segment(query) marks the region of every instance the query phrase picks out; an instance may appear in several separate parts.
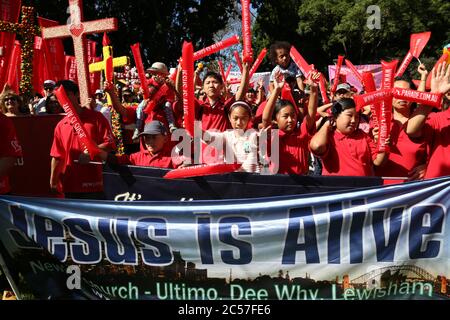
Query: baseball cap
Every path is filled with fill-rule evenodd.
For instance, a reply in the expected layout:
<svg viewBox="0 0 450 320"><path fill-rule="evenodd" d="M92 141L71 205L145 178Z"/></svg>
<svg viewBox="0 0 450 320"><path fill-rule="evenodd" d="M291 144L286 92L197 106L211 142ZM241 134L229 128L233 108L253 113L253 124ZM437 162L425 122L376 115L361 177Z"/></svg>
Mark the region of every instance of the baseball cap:
<svg viewBox="0 0 450 320"><path fill-rule="evenodd" d="M163 123L159 121L154 120L146 124L145 125L143 132L140 133L139 136L146 135L153 135L160 134L165 135L167 134L167 130Z"/></svg>
<svg viewBox="0 0 450 320"><path fill-rule="evenodd" d="M98 94L104 94L103 90L97 89L95 92L96 96Z"/></svg>
<svg viewBox="0 0 450 320"><path fill-rule="evenodd" d="M346 83L341 83L339 84L338 84L336 88L336 92L343 91L347 92L351 91L352 87L351 88L350 84Z"/></svg>
<svg viewBox="0 0 450 320"><path fill-rule="evenodd" d="M44 83L44 88L55 88L56 84L56 82L52 80L45 80Z"/></svg>
<svg viewBox="0 0 450 320"><path fill-rule="evenodd" d="M168 75L169 74L167 66L164 63L160 62L154 62L151 67L146 70L150 73L157 73L164 74Z"/></svg>

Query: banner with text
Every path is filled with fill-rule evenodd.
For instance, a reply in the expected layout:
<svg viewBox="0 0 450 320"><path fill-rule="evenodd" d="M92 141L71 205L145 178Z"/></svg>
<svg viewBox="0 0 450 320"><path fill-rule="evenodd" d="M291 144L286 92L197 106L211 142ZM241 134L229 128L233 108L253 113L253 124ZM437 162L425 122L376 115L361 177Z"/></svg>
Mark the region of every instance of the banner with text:
<svg viewBox="0 0 450 320"><path fill-rule="evenodd" d="M23 299L147 299L176 300L180 299L231 300L254 299L289 300L332 299L449 299L450 295L448 279L450 275L449 221L446 214L450 205L450 177L388 186L304 195L234 200L143 202L91 201L0 196L0 262L16 294Z"/></svg>

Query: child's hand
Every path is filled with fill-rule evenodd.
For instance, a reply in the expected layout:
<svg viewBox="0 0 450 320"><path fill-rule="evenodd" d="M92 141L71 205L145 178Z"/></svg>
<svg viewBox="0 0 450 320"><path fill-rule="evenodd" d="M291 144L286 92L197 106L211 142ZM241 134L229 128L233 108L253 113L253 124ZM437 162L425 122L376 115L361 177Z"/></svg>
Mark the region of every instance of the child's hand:
<svg viewBox="0 0 450 320"><path fill-rule="evenodd" d="M316 70L312 70L308 76L308 79L304 82L310 86L315 87L319 86L318 85L319 80L320 82L321 73Z"/></svg>
<svg viewBox="0 0 450 320"><path fill-rule="evenodd" d="M285 83L284 75L279 71L277 72L276 72L273 83L274 83L274 88L277 89L282 89Z"/></svg>
<svg viewBox="0 0 450 320"><path fill-rule="evenodd" d="M424 64L420 64L417 69L418 73L421 75L421 79L426 79L426 78L428 74L429 73Z"/></svg>

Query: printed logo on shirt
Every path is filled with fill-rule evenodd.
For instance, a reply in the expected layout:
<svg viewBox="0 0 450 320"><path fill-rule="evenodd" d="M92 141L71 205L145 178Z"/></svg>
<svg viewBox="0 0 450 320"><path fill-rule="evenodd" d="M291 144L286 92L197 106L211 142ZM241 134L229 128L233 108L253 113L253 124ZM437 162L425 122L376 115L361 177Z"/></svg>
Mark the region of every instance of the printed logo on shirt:
<svg viewBox="0 0 450 320"><path fill-rule="evenodd" d="M11 143L11 145L16 153L20 153L22 152L22 148L17 140L12 140Z"/></svg>

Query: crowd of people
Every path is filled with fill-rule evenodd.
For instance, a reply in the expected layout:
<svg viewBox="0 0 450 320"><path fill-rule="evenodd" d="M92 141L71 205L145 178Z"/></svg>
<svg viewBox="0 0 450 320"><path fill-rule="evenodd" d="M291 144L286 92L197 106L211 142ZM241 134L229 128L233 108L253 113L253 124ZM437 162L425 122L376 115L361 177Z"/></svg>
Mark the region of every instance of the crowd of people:
<svg viewBox="0 0 450 320"><path fill-rule="evenodd" d="M197 69L193 80L195 88L195 120L199 121L202 134L202 152L209 151L202 159L203 163L210 164L236 162L242 164L238 171L280 174L402 177L405 181L450 175L450 161L445 156L450 140L450 113L448 109L450 94L450 67L443 63L432 69L431 91L444 94L440 110L399 99L392 99L391 131L387 141L389 148L380 152L376 146L380 128L372 121L370 105L357 110L353 96L360 93L347 82L338 83L335 92L328 92L332 102L323 105L319 89L320 72L313 70L306 79L289 55L290 43L277 41L270 48L270 58L274 66L270 76L270 84L266 90L262 81L250 84L248 63L243 63L239 88L234 92L218 72ZM197 164L191 155L180 151L172 136L180 129L185 128L185 113L183 107L182 68L177 67L176 77L171 76L166 65L156 61L147 71L148 97L143 98L142 91L127 85L119 88L112 83L104 82L102 90L97 90L87 106L81 106L78 86L70 80L57 81L47 80L43 83L44 97L37 96L26 104L19 95L6 86L0 96L2 143L0 151L0 194L9 193L8 174L16 158L23 154L10 117L28 114L38 116L64 113L54 92L59 86L63 86L86 131L99 150L96 160L140 166L148 166L172 169ZM68 117L64 117L55 128L51 153L50 188L68 198L103 199L102 167L98 164L93 164ZM418 68L421 78L418 89L407 77L395 79L394 87L424 91L428 71L422 63ZM263 134L271 141L278 139L277 149L260 150L260 141Z"/></svg>

